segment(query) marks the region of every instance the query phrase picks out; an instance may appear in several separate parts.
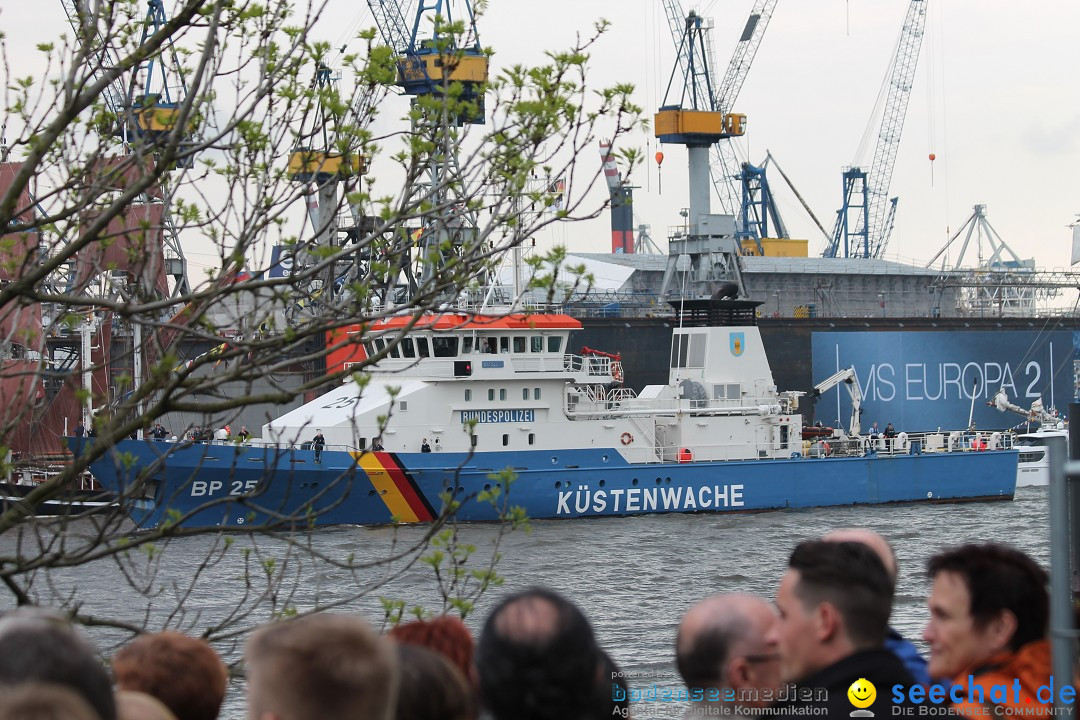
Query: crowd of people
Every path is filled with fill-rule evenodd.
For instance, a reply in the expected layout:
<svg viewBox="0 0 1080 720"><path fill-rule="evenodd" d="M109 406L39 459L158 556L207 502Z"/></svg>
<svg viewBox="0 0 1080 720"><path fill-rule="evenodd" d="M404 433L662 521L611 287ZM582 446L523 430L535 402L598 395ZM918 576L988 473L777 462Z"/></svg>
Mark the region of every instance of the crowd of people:
<svg viewBox="0 0 1080 720"><path fill-rule="evenodd" d="M1074 702L1075 686L1050 677L1048 574L1023 552L1001 544L971 544L942 551L931 558L926 571L932 585L924 634L929 659L890 626L898 563L887 540L867 529L844 529L796 545L772 600L745 594L717 594L698 601L682 616L672 650L683 687L641 690L605 651L582 611L568 599L548 589L533 588L505 596L488 615L476 642L460 618L445 616L402 624L381 635L358 616L321 612L260 627L248 638L243 661L250 720L322 720L340 718L375 720L567 720L619 717L672 717L671 707L688 717L727 715L767 716L884 717L911 715L1048 716L1055 700ZM41 609L19 609L0 618L0 720L214 720L221 710L229 675L225 665L206 641L171 631L140 635L113 656L110 673L82 633L60 616Z"/></svg>

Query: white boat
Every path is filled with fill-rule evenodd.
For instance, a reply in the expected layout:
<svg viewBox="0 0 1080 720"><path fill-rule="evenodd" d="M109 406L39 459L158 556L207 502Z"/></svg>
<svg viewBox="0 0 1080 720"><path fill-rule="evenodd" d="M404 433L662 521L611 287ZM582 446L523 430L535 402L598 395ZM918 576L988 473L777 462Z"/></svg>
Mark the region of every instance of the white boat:
<svg viewBox="0 0 1080 720"><path fill-rule="evenodd" d="M504 498L533 518L565 518L667 512L728 512L917 501L942 502L1013 498L1018 456L1003 437L991 438L976 451L966 432L900 436L883 452L851 433L834 439L823 453L805 452L797 392L777 392L754 319L757 302L737 300L689 300L679 303L668 382L636 393L623 386L620 356L586 349L569 355L570 334L581 323L558 314L482 316L459 313L393 317L364 329L367 355L378 360L360 380L352 378L321 397L264 425L261 438L242 443L125 440L91 465L101 484L120 493L139 527L159 525L248 527L274 523L373 524L434 521L448 511L464 521L499 520L502 509L491 501Z"/></svg>

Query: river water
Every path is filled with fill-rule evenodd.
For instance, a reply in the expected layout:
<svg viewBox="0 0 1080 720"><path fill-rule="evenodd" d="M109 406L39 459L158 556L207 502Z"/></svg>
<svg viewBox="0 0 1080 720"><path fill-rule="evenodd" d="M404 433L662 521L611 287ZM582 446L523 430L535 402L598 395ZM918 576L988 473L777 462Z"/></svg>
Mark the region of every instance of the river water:
<svg viewBox="0 0 1080 720"><path fill-rule="evenodd" d="M742 591L772 598L794 544L838 527L860 526L874 529L890 540L896 549L900 572L892 625L921 645L928 585L923 573L927 559L940 548L968 541L1005 541L1027 552L1046 567L1049 559L1047 488L1019 488L1013 502L837 508L746 514L678 514L621 518L533 521L531 533L518 531L502 536L498 571L506 583L482 596L467 623L477 633L490 606L504 593L532 585L549 586L574 600L591 620L600 641L626 673L632 686L680 686L673 662L673 644L678 621L689 606L712 593ZM263 543L253 552L226 552L221 561L206 563L213 550L212 539L195 537L172 542L159 557L138 557L144 567L157 567L149 598L133 592L115 564L81 568L53 577L49 592L77 592L84 600L83 611L141 623L147 614L158 628L180 596L185 596L186 614L169 618L169 624L197 630L254 609L248 622L258 621L266 606L256 609L254 596L266 587L260 562L272 559L279 571L286 558L284 544ZM431 569L420 564L407 568L362 598L351 597L352 587L382 578L376 571L358 574L304 561L277 575L279 603L304 609L316 601L344 603L338 610L360 613L378 626L383 614L378 597L390 597L430 609L439 607ZM401 529L344 527L319 530L308 538L313 549L332 557L378 558L422 535L422 528ZM465 526L463 538L476 546L476 558L486 557L498 533L493 526ZM222 717L239 719L245 716L241 687L235 682ZM675 715L654 703L638 705L634 717ZM223 644L222 652L232 661L240 655L240 637L234 645ZM110 638L99 633L94 639L107 648ZM249 538L234 536L234 546L243 546Z"/></svg>

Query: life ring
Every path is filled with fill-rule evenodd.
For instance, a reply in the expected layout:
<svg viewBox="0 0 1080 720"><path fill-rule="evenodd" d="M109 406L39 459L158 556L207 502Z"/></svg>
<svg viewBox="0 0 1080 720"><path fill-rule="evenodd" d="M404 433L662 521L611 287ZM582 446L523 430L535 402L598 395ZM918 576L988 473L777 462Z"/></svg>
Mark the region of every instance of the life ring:
<svg viewBox="0 0 1080 720"><path fill-rule="evenodd" d="M622 366L620 362L611 362L611 375L613 379L616 383L622 383L624 378Z"/></svg>
<svg viewBox="0 0 1080 720"><path fill-rule="evenodd" d="M620 438L621 442L624 446L631 444L634 440L633 436L628 432L623 432Z"/></svg>

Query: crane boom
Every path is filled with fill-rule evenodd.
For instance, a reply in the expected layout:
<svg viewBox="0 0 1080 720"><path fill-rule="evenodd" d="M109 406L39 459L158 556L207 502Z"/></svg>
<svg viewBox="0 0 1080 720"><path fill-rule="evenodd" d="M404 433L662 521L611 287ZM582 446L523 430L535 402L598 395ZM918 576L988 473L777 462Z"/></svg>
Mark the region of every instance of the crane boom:
<svg viewBox="0 0 1080 720"><path fill-rule="evenodd" d="M722 81L717 86L714 105L719 112L728 113L732 111L773 13L777 0L756 0L730 59ZM740 181L741 175L741 164L729 139L716 143L713 150L711 175L722 209L731 214L738 214L741 204Z"/></svg>
<svg viewBox="0 0 1080 720"><path fill-rule="evenodd" d="M995 408L1001 412L1010 411L1023 416L1028 423L1035 422L1046 428L1064 428L1064 423L1061 417L1052 412L1045 409L1041 397L1036 399L1028 410L1009 401L1004 389L999 389L992 401L987 402L987 405Z"/></svg>
<svg viewBox="0 0 1080 720"><path fill-rule="evenodd" d="M852 404L852 414L848 429L849 437L858 437L861 431L861 418L862 410L861 406L863 395L854 367L841 370L815 386L812 394L815 399L825 392L842 383L846 385Z"/></svg>
<svg viewBox="0 0 1080 720"><path fill-rule="evenodd" d="M831 242L823 254L827 257L837 257L842 249L845 257L881 258L891 234L897 198L887 207L889 189L925 28L927 0L911 0L888 73L888 90L877 141L869 172L857 167L846 168L844 172L844 200L838 215Z"/></svg>
<svg viewBox="0 0 1080 720"><path fill-rule="evenodd" d="M105 71L119 66L119 61L111 45L102 41L97 30L95 17L86 5L85 0L60 0L78 41L82 43L88 53L92 58L87 67L96 81ZM102 94L110 111L114 113L123 126L127 125L123 120L127 95L124 76L119 76L108 85Z"/></svg>
<svg viewBox="0 0 1080 720"><path fill-rule="evenodd" d="M927 0L912 0L906 16L894 60L885 108L874 157L871 166L869 187L869 218L871 234L870 257L881 257L888 242L892 223L886 223L887 210L886 206L888 193L922 42L925 25Z"/></svg>

